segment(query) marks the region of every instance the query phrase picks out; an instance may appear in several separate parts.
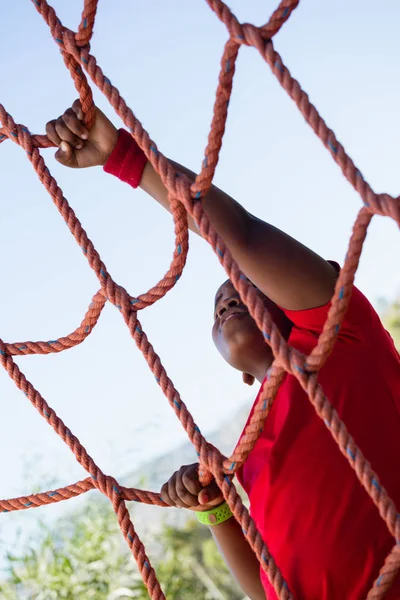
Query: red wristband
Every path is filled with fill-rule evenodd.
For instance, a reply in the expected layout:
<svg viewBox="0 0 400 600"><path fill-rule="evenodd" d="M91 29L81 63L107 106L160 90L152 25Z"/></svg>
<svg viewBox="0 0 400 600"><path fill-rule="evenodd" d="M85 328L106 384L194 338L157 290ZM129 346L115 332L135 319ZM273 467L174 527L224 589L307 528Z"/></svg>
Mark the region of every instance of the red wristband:
<svg viewBox="0 0 400 600"><path fill-rule="evenodd" d="M147 162L147 157L130 134L125 129L120 129L118 133L118 138L117 143L103 168L105 172L114 175L134 188L138 187L142 178L143 172Z"/></svg>

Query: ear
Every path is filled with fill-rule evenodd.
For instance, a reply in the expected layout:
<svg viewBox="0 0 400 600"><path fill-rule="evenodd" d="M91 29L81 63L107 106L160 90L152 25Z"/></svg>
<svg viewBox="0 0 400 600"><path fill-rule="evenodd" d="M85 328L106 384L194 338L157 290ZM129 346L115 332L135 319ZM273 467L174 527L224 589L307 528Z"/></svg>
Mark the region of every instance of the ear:
<svg viewBox="0 0 400 600"><path fill-rule="evenodd" d="M242 378L244 383L250 386L251 386L254 384L255 380L255 378L251 375L247 373L242 373Z"/></svg>

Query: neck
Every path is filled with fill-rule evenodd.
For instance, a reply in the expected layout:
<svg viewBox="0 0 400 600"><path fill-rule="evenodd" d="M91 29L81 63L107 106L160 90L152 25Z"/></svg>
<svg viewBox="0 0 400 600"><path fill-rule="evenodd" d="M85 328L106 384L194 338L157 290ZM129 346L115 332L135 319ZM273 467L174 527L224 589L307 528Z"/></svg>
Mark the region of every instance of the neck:
<svg viewBox="0 0 400 600"><path fill-rule="evenodd" d="M271 365L274 359L273 353L271 348L265 345L264 339L263 344L264 351L261 355L257 353L256 358L252 362L252 367L249 371L254 378L261 384L264 380L268 369ZM292 327L292 323L286 318L286 323L280 327L281 332L285 340L288 340Z"/></svg>
<svg viewBox="0 0 400 600"><path fill-rule="evenodd" d="M251 368L251 373L259 383L262 383L265 378L267 370L271 366L272 362L272 357L270 358L260 362L259 364L253 365L252 370Z"/></svg>

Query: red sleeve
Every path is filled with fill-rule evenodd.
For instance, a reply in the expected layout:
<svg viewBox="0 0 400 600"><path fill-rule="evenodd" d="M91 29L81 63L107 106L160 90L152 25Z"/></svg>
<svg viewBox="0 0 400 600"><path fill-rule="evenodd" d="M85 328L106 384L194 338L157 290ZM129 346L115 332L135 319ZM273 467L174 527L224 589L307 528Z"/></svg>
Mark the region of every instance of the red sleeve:
<svg viewBox="0 0 400 600"><path fill-rule="evenodd" d="M377 327L381 330L384 330L378 315L370 303L358 288L353 287L352 293L346 314L340 329L339 336L364 341L369 338L371 330ZM323 306L311 309L294 311L282 309L285 314L294 324L297 329L309 331L318 335L321 333L325 323L331 306L331 302ZM339 270L339 266L332 262L332 264Z"/></svg>
<svg viewBox="0 0 400 600"><path fill-rule="evenodd" d="M135 188L139 186L143 173L145 167L147 163L147 159L144 153L130 134L125 129L120 129L116 146L110 156L103 168L105 172L113 175Z"/></svg>

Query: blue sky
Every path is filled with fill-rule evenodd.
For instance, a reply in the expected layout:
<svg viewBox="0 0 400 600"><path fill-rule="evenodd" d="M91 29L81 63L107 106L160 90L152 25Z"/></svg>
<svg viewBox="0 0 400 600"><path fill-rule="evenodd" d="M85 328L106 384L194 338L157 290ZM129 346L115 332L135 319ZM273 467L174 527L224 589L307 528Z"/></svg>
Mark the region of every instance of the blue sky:
<svg viewBox="0 0 400 600"><path fill-rule="evenodd" d="M292 234L325 257L343 262L351 229L361 201L255 50L243 48L239 56L226 134L215 181L253 213ZM400 45L397 33L400 6L393 0L385 1L385 11L378 11L373 0L355 2L304 0L276 38L276 49L375 190L399 194L398 158L400 82L397 76ZM160 148L167 155L195 170L200 167L209 129L221 55L227 34L203 0L120 0L116 3L101 2L91 50ZM102 469L119 477L186 438L115 308L107 306L94 332L83 345L60 355L18 358L22 370L83 443ZM5 342L56 338L75 330L99 284L21 149L8 141L0 146L2 192L0 230L3 252L1 265L0 336ZM237 373L231 371L216 354L210 335L214 292L225 276L216 258L203 240L192 239L188 265L180 282L167 297L141 315L142 324L202 430L210 430L252 396ZM173 220L140 191L136 192L99 170L70 171L55 163L52 150L42 154L116 281L136 296L151 287L167 269L173 250ZM45 122L63 112L76 97L71 79L42 19L28 0L10 4L3 15L0 51L2 58L0 100L15 119L35 132L44 132ZM85 475L73 456L4 373L0 375L2 479L1 498L29 493L33 488L67 484ZM375 218L368 236L356 282L373 302L379 297L393 298L399 290L397 226L387 219ZM12 540L18 527L26 528L38 518L52 517L67 509L66 505L3 516L0 526L0 540ZM276 6L276 0L235 1L229 4L241 20L262 23ZM53 3L66 26L77 27L82 0ZM97 103L119 124L99 92L94 92Z"/></svg>

